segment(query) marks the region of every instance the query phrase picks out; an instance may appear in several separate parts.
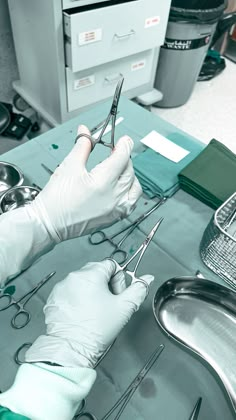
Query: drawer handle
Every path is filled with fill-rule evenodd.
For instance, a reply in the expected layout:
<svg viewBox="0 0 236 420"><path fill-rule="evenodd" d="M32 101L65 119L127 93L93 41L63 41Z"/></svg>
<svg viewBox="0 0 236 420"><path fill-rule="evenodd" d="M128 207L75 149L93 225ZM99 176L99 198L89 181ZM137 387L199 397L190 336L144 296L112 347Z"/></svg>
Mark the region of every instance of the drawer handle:
<svg viewBox="0 0 236 420"><path fill-rule="evenodd" d="M129 33L121 35L117 34L114 35L115 38L119 40L125 39L130 37L134 35L135 35L135 31L132 29Z"/></svg>
<svg viewBox="0 0 236 420"><path fill-rule="evenodd" d="M118 74L117 74L113 76L106 76L104 79L106 83L114 83L120 80L123 76L123 75L124 74L120 73Z"/></svg>

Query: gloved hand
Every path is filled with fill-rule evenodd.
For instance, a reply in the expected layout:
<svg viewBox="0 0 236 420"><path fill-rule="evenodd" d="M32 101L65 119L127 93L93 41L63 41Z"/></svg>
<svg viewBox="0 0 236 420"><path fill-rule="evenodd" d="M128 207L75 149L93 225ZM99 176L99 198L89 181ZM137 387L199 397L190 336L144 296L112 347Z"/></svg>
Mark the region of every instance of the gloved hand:
<svg viewBox="0 0 236 420"><path fill-rule="evenodd" d="M131 212L142 191L139 183L135 176L132 164L130 158L131 151L133 147L133 142L129 137L125 136L119 140L115 148L110 157L105 160L89 172L86 170L86 163L89 157L91 150L91 144L88 138L84 137L80 138L71 152L57 169L44 189L36 198L29 208L30 213L35 213L45 226L47 230L57 243L61 241L90 233L93 229L105 227L126 216ZM84 126L80 126L78 133L83 133L90 134L89 130Z"/></svg>
<svg viewBox="0 0 236 420"><path fill-rule="evenodd" d="M87 171L85 166L91 150L91 144L89 139L81 137L70 153L56 170L46 186L32 204L1 215L0 222L0 286L8 279L15 276L30 265L43 254L51 250L58 242L81 235L88 234L91 230L111 224L120 218L124 217L130 213L141 194L141 187L134 174L132 164L129 157L133 146L132 140L126 137L119 140L112 155L94 168L91 172ZM79 132L90 134L86 127L81 126Z"/></svg>
<svg viewBox="0 0 236 420"><path fill-rule="evenodd" d="M118 295L112 294L109 289L109 283L116 270L115 263L108 259L98 263L90 263L86 265L79 271L71 273L66 279L55 286L44 309L47 328L47 335L39 337L27 352L25 358L27 362L33 362L46 361L68 367L94 367L97 361L107 348L114 340L146 297L146 285L140 282L134 283ZM148 285L154 280L153 276L147 275L141 277ZM119 273L119 280L122 284L124 274Z"/></svg>

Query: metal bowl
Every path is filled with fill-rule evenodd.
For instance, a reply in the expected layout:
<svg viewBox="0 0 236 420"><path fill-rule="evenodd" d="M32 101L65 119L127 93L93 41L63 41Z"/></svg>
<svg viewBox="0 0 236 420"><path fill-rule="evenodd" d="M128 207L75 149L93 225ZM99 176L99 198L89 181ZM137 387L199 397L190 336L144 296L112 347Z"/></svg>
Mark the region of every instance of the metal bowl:
<svg viewBox="0 0 236 420"><path fill-rule="evenodd" d="M0 196L6 191L10 190L12 187L19 186L23 184L24 178L22 173L20 169L16 166L12 164L5 162L0 162Z"/></svg>
<svg viewBox="0 0 236 420"><path fill-rule="evenodd" d="M39 193L40 189L34 187L26 186L17 186L19 187L14 187L10 190L6 192L1 196L0 201L0 209L2 213L4 213L15 209L26 205L31 203Z"/></svg>

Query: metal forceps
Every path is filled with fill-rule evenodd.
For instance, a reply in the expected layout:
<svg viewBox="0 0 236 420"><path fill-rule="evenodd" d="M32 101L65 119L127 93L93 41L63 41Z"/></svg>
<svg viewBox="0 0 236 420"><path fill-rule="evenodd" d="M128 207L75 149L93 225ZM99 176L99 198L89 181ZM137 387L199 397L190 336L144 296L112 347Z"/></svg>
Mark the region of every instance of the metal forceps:
<svg viewBox="0 0 236 420"><path fill-rule="evenodd" d="M119 102L122 88L124 82L124 78L122 76L116 87L116 88L112 103L111 108L107 117L101 128L101 131L97 139L95 139L91 136L87 134L79 134L76 138L75 143L77 142L80 137L86 137L90 140L92 147L92 149L99 143L113 150L115 146L115 132L116 120ZM109 142L104 141L102 138L109 124L109 123L111 119L111 141ZM100 123L96 128L97 128L101 127Z"/></svg>
<svg viewBox="0 0 236 420"><path fill-rule="evenodd" d="M101 420L107 420L119 406L120 407L114 420L118 420L121 416L125 408L129 402L135 392L147 374L155 363L158 358L161 354L164 348L164 345L160 345L154 352L141 370L118 400L113 406L105 415ZM79 419L98 420L96 416L91 413L87 412L80 412L74 419Z"/></svg>
<svg viewBox="0 0 236 420"><path fill-rule="evenodd" d="M128 253L120 248L124 242L140 223L144 220L163 204L168 198L164 197L148 211L136 219L131 225L127 226L111 236L107 236L105 232L101 230L97 231L93 233L89 236L89 242L93 245L98 245L103 243L107 241L114 247L114 251L110 254L110 258L114 258L116 254L119 258L119 263L121 264L125 262L128 256ZM112 240L126 231L127 232L121 240L117 244Z"/></svg>
<svg viewBox="0 0 236 420"><path fill-rule="evenodd" d="M140 263L147 249L155 234L157 230L160 226L164 218L160 218L156 224L154 226L144 241L133 255L122 265L116 262L114 259L110 258L110 260L114 262L116 266L116 271L114 275L121 271L125 272L129 276L131 277L131 285L135 282L139 282L144 284L146 288L146 296L148 295L149 291L149 287L148 283L144 280L137 277L136 273ZM133 270L134 271L131 271L127 269L129 265L138 255L139 255L138 259Z"/></svg>
<svg viewBox="0 0 236 420"><path fill-rule="evenodd" d="M24 327L30 322L31 316L30 311L29 313L26 309L25 311L25 306L27 303L31 298L56 272L54 271L41 280L39 283L28 292L19 299L15 300L13 296L7 293L0 296L0 300L4 298L8 300L6 305L5 306L1 306L0 312L5 310L14 305L16 305L18 309L18 310L11 320L11 324L13 328L18 329L20 329ZM22 323L18 324L16 322L17 318L21 315L25 316L24 317L24 319Z"/></svg>

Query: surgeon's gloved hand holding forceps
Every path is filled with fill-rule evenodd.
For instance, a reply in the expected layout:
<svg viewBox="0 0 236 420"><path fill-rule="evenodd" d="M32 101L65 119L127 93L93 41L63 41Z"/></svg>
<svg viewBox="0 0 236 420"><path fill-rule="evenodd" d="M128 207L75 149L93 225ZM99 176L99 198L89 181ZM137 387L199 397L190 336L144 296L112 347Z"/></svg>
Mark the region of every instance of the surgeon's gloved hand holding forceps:
<svg viewBox="0 0 236 420"><path fill-rule="evenodd" d="M101 129L101 131L97 139L95 139L90 135L86 133L80 133L76 138L75 142L77 142L81 137L85 137L89 139L91 143L92 149L99 143L113 150L115 146L115 130L116 120L119 102L122 88L124 82L124 78L122 77L119 81L116 88L111 107L110 111ZM106 142L102 139L109 124L109 123L111 119L111 139L110 143ZM97 129L101 127L100 123L97 127Z"/></svg>
<svg viewBox="0 0 236 420"><path fill-rule="evenodd" d="M77 272L72 273L54 287L47 301L44 311L45 315L46 333L36 339L25 355L25 362L19 368L13 385L9 390L0 395L0 405L10 409L29 418L38 418L38 412L44 418L67 420L73 418L81 404L82 400L86 398L96 378L95 366L97 362L140 306L147 295L150 283L155 279L152 275L143 275L137 278L135 273L150 242L160 224L159 220L144 241L137 252L131 257L129 263L137 256L138 261L133 272L127 272L127 266L121 266L111 259L107 259L98 263L89 263ZM124 289L119 295L111 293L112 283L123 285ZM132 284L126 287L124 270L132 276Z"/></svg>

